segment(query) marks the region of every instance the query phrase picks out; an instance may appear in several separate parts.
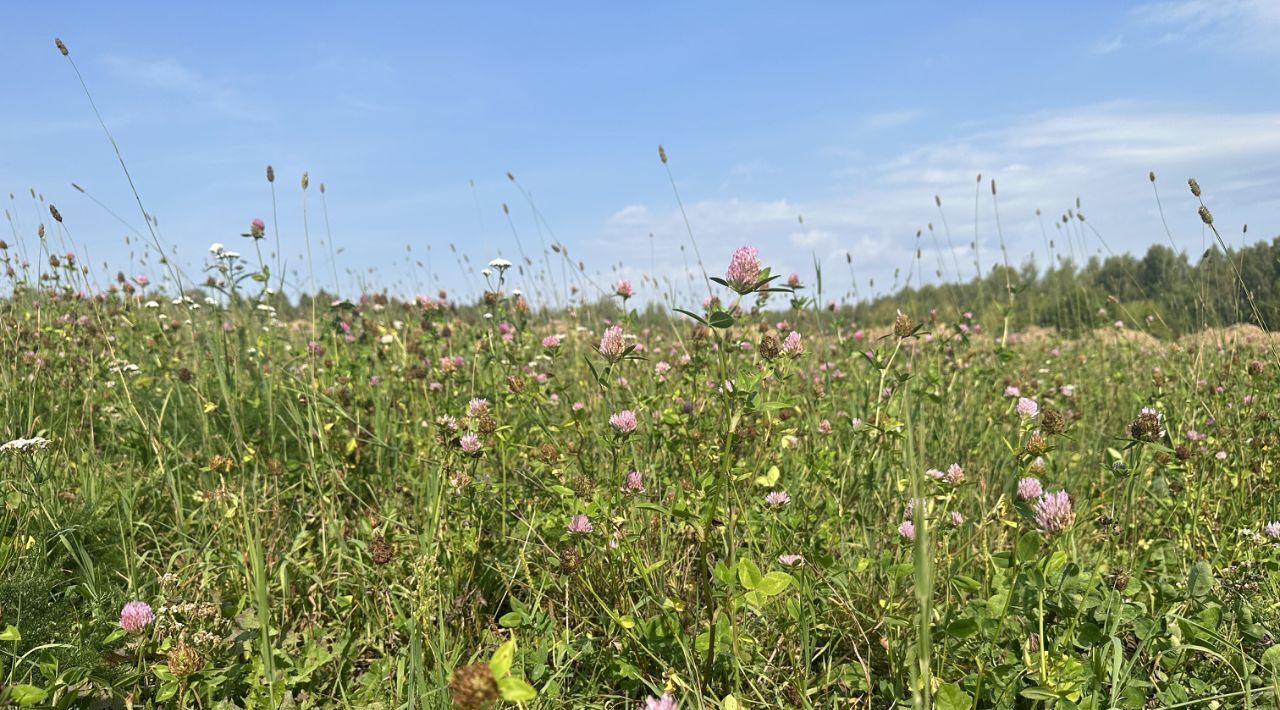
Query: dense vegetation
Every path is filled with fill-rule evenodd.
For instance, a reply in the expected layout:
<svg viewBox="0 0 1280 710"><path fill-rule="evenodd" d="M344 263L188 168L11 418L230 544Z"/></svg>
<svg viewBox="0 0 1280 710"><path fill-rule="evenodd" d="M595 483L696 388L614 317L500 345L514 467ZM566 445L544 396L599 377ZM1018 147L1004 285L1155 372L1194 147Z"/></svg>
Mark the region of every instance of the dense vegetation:
<svg viewBox="0 0 1280 710"><path fill-rule="evenodd" d="M733 255L713 302L652 321L626 309L632 285L620 282L616 320L591 305L560 312L531 312L508 263L495 260L483 299L462 308L440 297L307 303L307 318L287 322L267 302L260 266L216 244L209 257L209 296L170 299L136 278L93 296L75 260L56 257L41 279L22 269L3 304L0 485L0 666L6 699L24 705L334 706L469 707L518 702L543 707L855 707L1175 707L1213 699L1227 707L1280 702L1280 488L1274 469L1278 370L1269 335L1255 328L1208 332L1179 341L1120 337L1006 333L1003 321L910 307L930 293L905 295L892 327L872 332L803 300L798 276L781 286L746 248ZM1052 274L1015 295L1016 308L1050 304ZM1119 291L1105 264L1080 272Z"/></svg>

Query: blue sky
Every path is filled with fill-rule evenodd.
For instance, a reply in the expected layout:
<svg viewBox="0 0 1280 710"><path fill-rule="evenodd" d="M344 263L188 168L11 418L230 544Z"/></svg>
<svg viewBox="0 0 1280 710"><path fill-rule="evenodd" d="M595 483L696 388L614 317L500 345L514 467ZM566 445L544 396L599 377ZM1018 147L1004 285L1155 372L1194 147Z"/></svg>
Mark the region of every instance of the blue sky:
<svg viewBox="0 0 1280 710"><path fill-rule="evenodd" d="M137 228L143 223L111 150L53 37L66 41L125 157L145 204L188 273L198 273L212 241L250 247L237 236L254 216L273 221L264 166L276 168L281 252L293 267L305 267L299 176L310 171L309 216L318 285L331 286L335 269L348 295L359 280L400 293L474 290L477 277L450 252L451 243L477 267L498 254L515 260L519 249L500 207L506 202L523 249L540 262L543 244L562 242L591 275L571 278L586 290L625 275L649 298L661 287L639 284L643 275L686 285L688 237L655 147L664 144L695 235L711 272L721 271L733 247L757 245L766 263L809 276L815 257L824 264L829 296L850 294L849 252L861 296L887 289L911 269L919 229L936 225L920 242L923 279L973 274L975 175L983 173L976 234L985 269L1000 252L987 178L998 180L1000 225L1012 259L1046 259L1036 208L1061 253L1069 242L1051 223L1076 201L1113 251L1167 242L1146 175L1156 170L1176 246L1198 255L1205 239L1184 180L1196 175L1230 240L1247 221L1251 238L1270 238L1280 231L1280 3L1263 0L1173 0L1147 3L461 3L376 3L64 4L8 8L0 54L6 73L0 111L0 183L20 237L48 216L28 195L31 187L59 206L73 242L97 262L162 276L127 228L70 184L75 182ZM323 182L338 267L331 266L316 184ZM956 252L949 253L934 196L940 195ZM1076 256L1103 248L1089 232Z"/></svg>

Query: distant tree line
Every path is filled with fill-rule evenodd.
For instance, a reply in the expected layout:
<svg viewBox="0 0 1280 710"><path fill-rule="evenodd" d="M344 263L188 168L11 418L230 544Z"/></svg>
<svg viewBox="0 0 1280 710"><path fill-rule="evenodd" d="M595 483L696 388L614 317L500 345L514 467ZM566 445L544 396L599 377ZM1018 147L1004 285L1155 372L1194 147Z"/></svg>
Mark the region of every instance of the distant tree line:
<svg viewBox="0 0 1280 710"><path fill-rule="evenodd" d="M1141 258L1128 254L1091 258L1082 266L1065 257L1043 272L1031 260L1016 269L997 265L982 277L963 283L943 283L912 287L845 308L859 324L890 324L898 309L918 311L912 316L919 319L936 307L939 317L952 321L967 310L989 327L1009 315L1012 326L1038 325L1073 333L1118 321L1162 335L1177 335L1204 328L1249 322L1266 328L1280 328L1280 236L1272 240L1223 251L1214 245L1193 264L1187 256L1161 244L1151 246Z"/></svg>

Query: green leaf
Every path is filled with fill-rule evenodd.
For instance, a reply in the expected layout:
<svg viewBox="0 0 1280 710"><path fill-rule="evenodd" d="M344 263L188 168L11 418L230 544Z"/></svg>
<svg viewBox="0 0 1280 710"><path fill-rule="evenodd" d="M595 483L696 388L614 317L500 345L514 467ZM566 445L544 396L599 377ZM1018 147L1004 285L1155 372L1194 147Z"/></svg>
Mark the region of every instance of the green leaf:
<svg viewBox="0 0 1280 710"><path fill-rule="evenodd" d="M0 641L19 641L23 638L15 625L7 625L2 632L0 630Z"/></svg>
<svg viewBox="0 0 1280 710"><path fill-rule="evenodd" d="M760 579L756 589L762 594L766 596L773 596L782 592L793 582L793 577L785 572L775 571L767 574Z"/></svg>
<svg viewBox="0 0 1280 710"><path fill-rule="evenodd" d="M1269 669L1274 673L1280 673L1280 644L1276 644L1268 648L1261 656L1261 662L1264 667Z"/></svg>
<svg viewBox="0 0 1280 710"><path fill-rule="evenodd" d="M765 475L760 476L755 479L755 484L764 487L772 487L776 484L780 477L780 471L778 466L774 465L769 468Z"/></svg>
<svg viewBox="0 0 1280 710"><path fill-rule="evenodd" d="M1187 583L1189 596L1197 599L1206 596L1212 589L1215 583L1212 567L1207 561L1202 560L1194 564L1190 570Z"/></svg>
<svg viewBox="0 0 1280 710"><path fill-rule="evenodd" d="M1035 533L1027 533L1022 536L1017 543L1016 552L1016 559L1020 562L1026 563L1035 560L1039 554L1040 544L1039 536Z"/></svg>
<svg viewBox="0 0 1280 710"><path fill-rule="evenodd" d="M749 590L756 590L761 581L762 576L758 567L753 561L748 558L744 558L738 562L738 578L743 587Z"/></svg>
<svg viewBox="0 0 1280 710"><path fill-rule="evenodd" d="M723 710L740 710L741 706L738 700L731 694L728 694L722 701L722 706Z"/></svg>
<svg viewBox="0 0 1280 710"><path fill-rule="evenodd" d="M518 627L524 623L524 615L517 611L511 611L501 616L498 621L499 625L506 628L511 628Z"/></svg>
<svg viewBox="0 0 1280 710"><path fill-rule="evenodd" d="M957 685L948 683L940 686L934 694L934 706L936 710L970 710L973 706L973 699Z"/></svg>
<svg viewBox="0 0 1280 710"><path fill-rule="evenodd" d="M734 325L735 321L733 317L721 310L711 314L709 318L709 324L713 327L719 329L726 329Z"/></svg>
<svg viewBox="0 0 1280 710"><path fill-rule="evenodd" d="M175 681L163 684L156 695L156 701L163 702L173 697L177 692L179 688L179 683Z"/></svg>
<svg viewBox="0 0 1280 710"><path fill-rule="evenodd" d="M499 679L506 677L509 673L514 659L514 655L516 648L516 642L514 636L496 650L489 662L489 666L493 676Z"/></svg>
<svg viewBox="0 0 1280 710"><path fill-rule="evenodd" d="M530 701L536 699L537 695L537 691L527 682L521 678L511 677L504 677L496 681L502 696L506 701L517 702Z"/></svg>
<svg viewBox="0 0 1280 710"><path fill-rule="evenodd" d="M23 684L19 684L11 687L9 693L11 700L21 706L28 707L44 701L48 694L45 690L36 686Z"/></svg>
<svg viewBox="0 0 1280 710"><path fill-rule="evenodd" d="M675 311L688 316L692 318L696 321L706 326L707 321L700 316L692 312L688 311L682 309L674 308Z"/></svg>
<svg viewBox="0 0 1280 710"><path fill-rule="evenodd" d="M953 638L966 638L975 634L979 628L977 621L973 619L958 619L947 626L946 633Z"/></svg>

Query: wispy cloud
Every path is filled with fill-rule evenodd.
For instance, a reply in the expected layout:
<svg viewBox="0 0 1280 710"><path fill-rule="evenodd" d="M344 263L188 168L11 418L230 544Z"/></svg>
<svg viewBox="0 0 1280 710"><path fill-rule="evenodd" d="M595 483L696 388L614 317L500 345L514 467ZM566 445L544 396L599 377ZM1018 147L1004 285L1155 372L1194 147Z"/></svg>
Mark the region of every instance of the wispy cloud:
<svg viewBox="0 0 1280 710"><path fill-rule="evenodd" d="M228 82L203 75L170 58L141 58L118 55L110 55L104 58L104 63L116 76L118 80L135 84L151 89L182 96L219 116L245 121L263 121L265 117L261 105L245 96L238 88Z"/></svg>
<svg viewBox="0 0 1280 710"><path fill-rule="evenodd" d="M883 129L901 126L917 120L923 115L922 111L915 109L903 109L898 110L875 113L866 117L863 122L866 127L872 129Z"/></svg>
<svg viewBox="0 0 1280 710"><path fill-rule="evenodd" d="M1147 176L1155 170L1176 245L1197 256L1203 247L1202 226L1184 180L1196 174L1222 224L1250 222L1265 228L1280 223L1280 113L1209 114L1165 106L1123 103L1088 106L1057 114L1030 115L952 142L927 145L869 167L863 166L836 197L693 200L686 194L686 211L709 270L717 270L734 246L756 244L767 261L779 269L805 272L813 253L835 270L824 276L835 292L851 286L842 264L850 254L863 296L872 277L880 290L892 286L895 269L903 281L919 248L921 278L954 277L958 261L964 279L974 274L975 195L978 199L976 241L984 270L1001 257L990 178L997 180L1001 232L1014 262L1033 254L1043 267L1046 260L1044 235L1056 240L1058 254L1073 254L1078 260L1110 251L1140 251L1153 242L1167 243ZM667 247L668 258L655 268L669 276L685 272L679 249L688 242L680 212L665 204L633 204L619 210L601 231L602 238L589 247L614 259L648 258L649 232ZM1089 229L1068 235L1059 218L1078 198L1102 241ZM943 201L950 238L934 203L935 194Z"/></svg>
<svg viewBox="0 0 1280 710"><path fill-rule="evenodd" d="M1166 0L1139 5L1132 14L1139 24L1159 33L1154 39L1161 43L1180 43L1268 53L1280 52L1280 3L1273 0Z"/></svg>
<svg viewBox="0 0 1280 710"><path fill-rule="evenodd" d="M1122 34L1117 34L1112 36L1103 38L1094 43L1089 49L1090 53L1096 55L1105 55L1115 53L1124 47L1124 39Z"/></svg>

